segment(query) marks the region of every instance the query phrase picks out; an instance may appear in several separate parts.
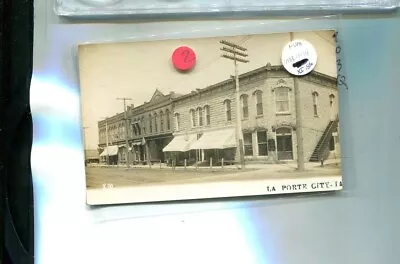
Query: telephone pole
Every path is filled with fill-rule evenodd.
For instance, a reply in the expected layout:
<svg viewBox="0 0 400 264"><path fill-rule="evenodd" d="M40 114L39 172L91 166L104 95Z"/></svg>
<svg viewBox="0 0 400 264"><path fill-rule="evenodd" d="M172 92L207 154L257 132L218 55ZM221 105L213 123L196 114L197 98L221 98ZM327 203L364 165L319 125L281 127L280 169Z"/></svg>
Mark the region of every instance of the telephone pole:
<svg viewBox="0 0 400 264"><path fill-rule="evenodd" d="M108 149L109 145L108 130L108 117L103 117L102 119L106 120L105 121L105 126L106 132L105 130L106 136L106 143L107 159L107 167L109 164L109 147Z"/></svg>
<svg viewBox="0 0 400 264"><path fill-rule="evenodd" d="M220 49L226 53L221 56L224 58L232 60L234 63L235 74L236 92L236 138L237 146L236 151L238 159L239 158L242 170L245 166L244 155L243 139L241 122L240 99L238 65L239 62L248 64L249 60L247 60L248 54L244 53L248 50L240 45L224 40L219 41L224 46Z"/></svg>
<svg viewBox="0 0 400 264"><path fill-rule="evenodd" d="M298 78L297 76L293 76L294 84L295 103L296 119L296 126L297 148L297 169L300 171L304 171L305 167L304 156L303 133L303 120L302 116L301 105L300 92L298 82ZM290 41L293 41L293 34L291 31L290 36Z"/></svg>
<svg viewBox="0 0 400 264"><path fill-rule="evenodd" d="M128 101L132 100L131 98L127 98L123 97L124 98L117 98L117 100L123 100L124 106L124 114L125 128L125 132L126 156L126 165L128 169L129 167L130 158L129 151L128 134L128 121L127 114L126 101Z"/></svg>

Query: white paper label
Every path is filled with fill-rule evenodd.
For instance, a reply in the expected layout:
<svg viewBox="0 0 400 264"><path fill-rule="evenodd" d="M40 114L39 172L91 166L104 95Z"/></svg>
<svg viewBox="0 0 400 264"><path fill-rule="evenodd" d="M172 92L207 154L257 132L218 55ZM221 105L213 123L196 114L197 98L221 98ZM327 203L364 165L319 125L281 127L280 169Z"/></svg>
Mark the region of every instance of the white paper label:
<svg viewBox="0 0 400 264"><path fill-rule="evenodd" d="M317 59L317 54L315 49L312 44L307 41L303 40L293 40L287 44L284 48L282 52L282 63L286 70L290 73L294 75L300 76L305 75L309 73L313 70L316 65Z"/></svg>

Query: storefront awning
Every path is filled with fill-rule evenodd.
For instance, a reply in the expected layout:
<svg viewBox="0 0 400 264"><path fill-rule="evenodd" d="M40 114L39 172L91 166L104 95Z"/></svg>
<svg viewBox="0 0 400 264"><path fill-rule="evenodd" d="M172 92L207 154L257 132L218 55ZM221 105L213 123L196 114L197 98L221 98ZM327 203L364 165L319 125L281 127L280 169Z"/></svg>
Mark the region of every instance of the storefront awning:
<svg viewBox="0 0 400 264"><path fill-rule="evenodd" d="M164 146L163 152L185 152L189 150L190 150L190 145L194 142L195 142L197 138L197 134L190 134L188 135L181 135L175 136L169 144L165 147Z"/></svg>
<svg viewBox="0 0 400 264"><path fill-rule="evenodd" d="M99 155L103 157L104 156L114 156L118 154L118 146L109 146L104 149L104 151Z"/></svg>
<svg viewBox="0 0 400 264"><path fill-rule="evenodd" d="M223 129L214 131L204 132L204 133L201 137L201 138L191 145L190 149L200 149L204 150L211 149L218 149L235 148L236 144L235 129L231 128L233 129Z"/></svg>

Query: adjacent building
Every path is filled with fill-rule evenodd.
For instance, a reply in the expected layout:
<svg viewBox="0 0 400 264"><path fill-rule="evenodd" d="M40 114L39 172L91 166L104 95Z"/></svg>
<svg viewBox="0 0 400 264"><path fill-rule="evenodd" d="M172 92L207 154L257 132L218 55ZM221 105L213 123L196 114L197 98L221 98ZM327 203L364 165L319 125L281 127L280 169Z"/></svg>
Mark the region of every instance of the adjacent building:
<svg viewBox="0 0 400 264"><path fill-rule="evenodd" d="M272 163L296 161L298 155L297 148L298 140L296 136L297 124L303 131L304 161L316 162L322 159L340 158L338 123L338 95L336 78L316 72L300 77L293 77L281 66L273 66L269 64L239 76L240 90L240 101L236 102L236 91L235 82L232 76L224 81L183 95L170 94L166 95L156 90L151 100L137 107L130 106L127 110L127 116L129 151L132 163L165 162L171 158L178 162L189 164L209 164L234 163L237 159L237 140L238 132L243 141L243 153L247 162ZM100 156L105 157L113 163L126 163L125 147L124 112L99 123L99 145L101 152ZM296 109L295 90L297 86L300 105ZM240 119L241 131L236 130L238 115ZM236 114L236 104L240 104L240 115Z"/></svg>
<svg viewBox="0 0 400 264"><path fill-rule="evenodd" d="M166 96L158 90L156 90L150 101L143 104L135 108L131 108L128 112L128 117L130 121L130 126L132 133L132 149L134 162L152 162L150 163L158 162L165 163L165 154L162 150L173 138L173 125L172 121L173 105L173 99L178 96L174 93L170 93Z"/></svg>
<svg viewBox="0 0 400 264"><path fill-rule="evenodd" d="M120 163L126 163L127 157L126 146L125 142L126 132L125 124L124 113L117 113L117 114L104 120L98 122L99 136L99 143L100 161L107 163L111 165L116 165Z"/></svg>
<svg viewBox="0 0 400 264"><path fill-rule="evenodd" d="M85 164L99 163L100 162L100 158L99 153L97 149L85 149Z"/></svg>
<svg viewBox="0 0 400 264"><path fill-rule="evenodd" d="M98 122L99 132L99 146L101 153L102 161L111 164L126 164L128 159L131 164L140 163L145 164L159 162L165 162L165 154L162 150L172 139L173 126L172 119L173 100L176 96L174 92L165 95L158 90L156 90L149 102L145 102L141 105L135 107L132 105L127 107L126 113L120 113L114 116ZM126 135L128 138L128 147L126 147ZM124 131L126 126L129 131ZM127 118L125 124L125 114ZM106 132L108 130L108 138Z"/></svg>

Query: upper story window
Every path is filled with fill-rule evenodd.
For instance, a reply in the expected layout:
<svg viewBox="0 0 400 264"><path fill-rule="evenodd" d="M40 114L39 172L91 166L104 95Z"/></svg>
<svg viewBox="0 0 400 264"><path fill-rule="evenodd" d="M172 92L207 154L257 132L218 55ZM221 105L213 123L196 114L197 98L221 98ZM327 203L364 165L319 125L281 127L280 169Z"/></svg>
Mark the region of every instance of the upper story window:
<svg viewBox="0 0 400 264"><path fill-rule="evenodd" d="M131 125L133 134L135 136L137 136L140 131L137 130L136 121L136 119L134 119Z"/></svg>
<svg viewBox="0 0 400 264"><path fill-rule="evenodd" d="M256 112L258 116L263 115L263 92L259 90L258 90L254 93L256 105Z"/></svg>
<svg viewBox="0 0 400 264"><path fill-rule="evenodd" d="M197 116L198 120L198 126L203 126L203 109L200 107L197 108L197 112L198 118Z"/></svg>
<svg viewBox="0 0 400 264"><path fill-rule="evenodd" d="M134 124L137 131L137 134L140 135L141 135L142 129L141 130L141 125L142 125L139 119L134 123Z"/></svg>
<svg viewBox="0 0 400 264"><path fill-rule="evenodd" d="M210 106L206 105L205 107L204 105L205 119L205 123L206 125L210 125Z"/></svg>
<svg viewBox="0 0 400 264"><path fill-rule="evenodd" d="M164 115L163 111L160 111L160 131L162 132L164 129Z"/></svg>
<svg viewBox="0 0 400 264"><path fill-rule="evenodd" d="M224 101L225 113L226 117L226 121L231 121L232 119L231 105L231 101L227 99L227 100Z"/></svg>
<svg viewBox="0 0 400 264"><path fill-rule="evenodd" d="M191 127L195 127L196 125L195 115L195 111L196 110L192 109L190 111L190 119Z"/></svg>
<svg viewBox="0 0 400 264"><path fill-rule="evenodd" d="M314 116L317 117L318 117L318 94L317 92L313 92L312 94L313 100L313 108Z"/></svg>
<svg viewBox="0 0 400 264"><path fill-rule="evenodd" d="M148 121L149 125L149 133L152 133L153 129L153 123L152 125L153 119L151 114L149 114L149 123Z"/></svg>
<svg viewBox="0 0 400 264"><path fill-rule="evenodd" d="M179 130L180 128L180 115L179 113L175 113L174 115L175 123L175 130Z"/></svg>
<svg viewBox="0 0 400 264"><path fill-rule="evenodd" d="M243 94L240 99L241 103L242 113L242 117L243 119L247 119L249 114L248 105L248 95L244 94Z"/></svg>
<svg viewBox="0 0 400 264"><path fill-rule="evenodd" d="M332 94L329 95L330 104L331 108L334 104L335 96Z"/></svg>
<svg viewBox="0 0 400 264"><path fill-rule="evenodd" d="M171 129L170 116L170 112L167 108L166 113L166 118L167 130L170 130Z"/></svg>
<svg viewBox="0 0 400 264"><path fill-rule="evenodd" d="M157 113L154 113L154 129L157 134L158 131L158 117Z"/></svg>
<svg viewBox="0 0 400 264"><path fill-rule="evenodd" d="M121 130L120 128L121 133L120 131L121 139L125 139L126 134L125 133L125 126L122 126L121 124Z"/></svg>
<svg viewBox="0 0 400 264"><path fill-rule="evenodd" d="M290 111L289 98L289 88L285 87L280 87L275 89L276 110L277 113L287 113Z"/></svg>
<svg viewBox="0 0 400 264"><path fill-rule="evenodd" d="M141 117L141 122L143 136L146 132L146 128L145 121L144 117Z"/></svg>

